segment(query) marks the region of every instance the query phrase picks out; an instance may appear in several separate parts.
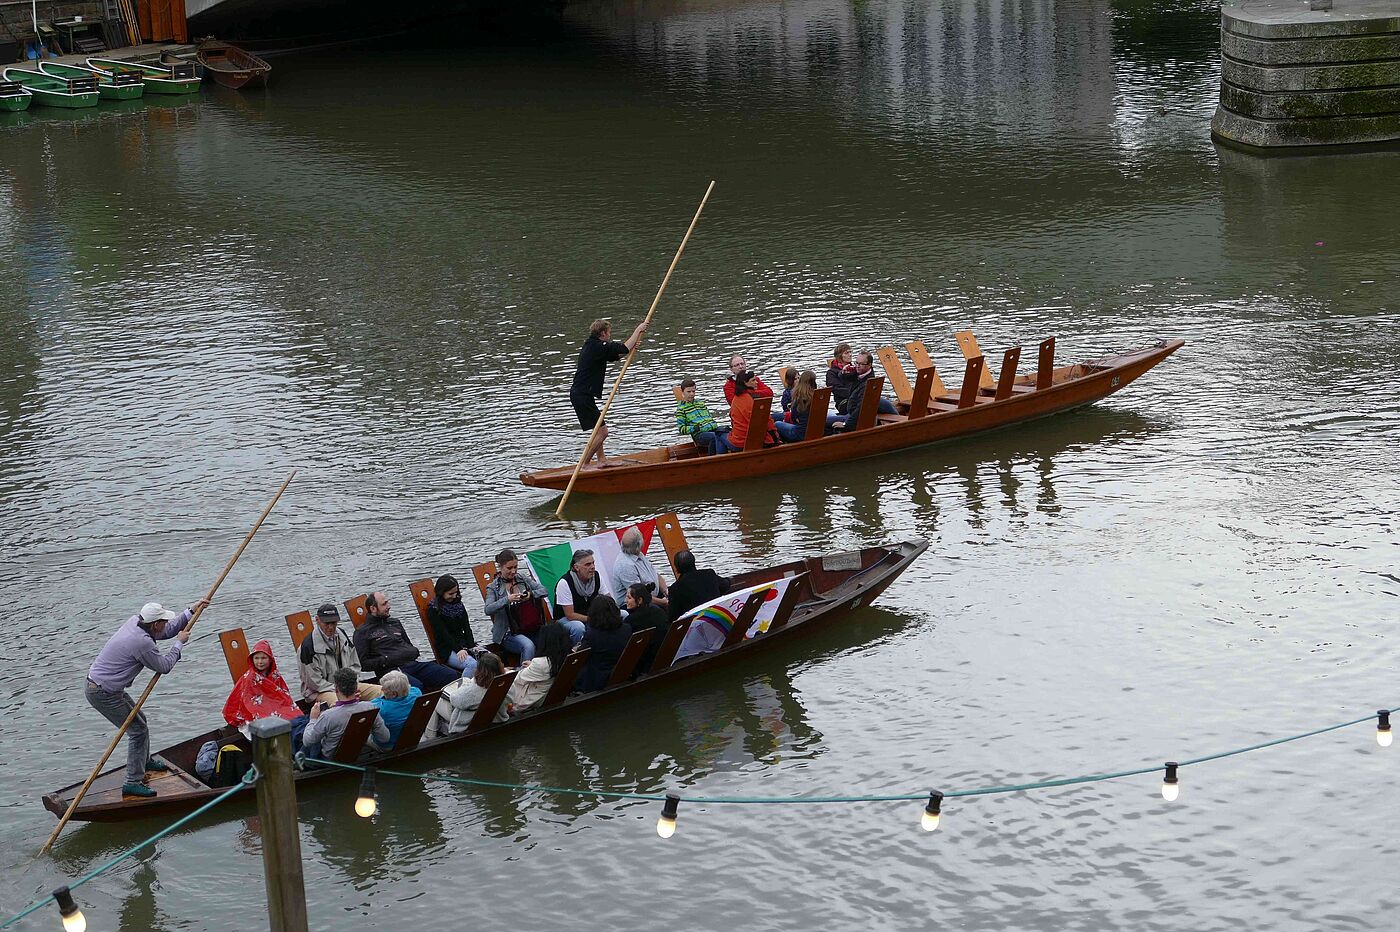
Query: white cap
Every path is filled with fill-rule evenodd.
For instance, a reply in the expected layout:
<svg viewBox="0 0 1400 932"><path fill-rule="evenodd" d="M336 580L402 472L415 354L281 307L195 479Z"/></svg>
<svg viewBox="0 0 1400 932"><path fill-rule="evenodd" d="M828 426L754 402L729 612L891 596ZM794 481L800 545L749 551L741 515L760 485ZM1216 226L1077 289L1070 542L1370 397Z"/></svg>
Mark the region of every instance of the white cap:
<svg viewBox="0 0 1400 932"><path fill-rule="evenodd" d="M176 617L176 612L165 610L161 604L157 602L149 602L142 606L139 614L141 622L148 624L163 620L170 620Z"/></svg>

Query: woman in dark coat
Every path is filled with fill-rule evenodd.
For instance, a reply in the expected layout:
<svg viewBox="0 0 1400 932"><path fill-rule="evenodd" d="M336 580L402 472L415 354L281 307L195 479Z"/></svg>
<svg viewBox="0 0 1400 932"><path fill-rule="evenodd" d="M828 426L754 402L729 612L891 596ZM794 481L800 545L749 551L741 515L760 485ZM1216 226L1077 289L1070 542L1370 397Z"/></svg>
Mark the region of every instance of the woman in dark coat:
<svg viewBox="0 0 1400 932"><path fill-rule="evenodd" d="M638 582L630 585L625 598L625 606L628 612L626 621L634 632L645 629L652 629L652 638L634 672L633 677L648 672L664 638L666 630L670 625L666 610L652 601L652 591L655 584Z"/></svg>
<svg viewBox="0 0 1400 932"><path fill-rule="evenodd" d="M435 598L429 603L426 614L429 625L433 633L433 648L437 661L461 672L462 676L471 678L476 669L475 653L476 643L469 622L467 610L461 601L459 584L453 575L443 575L435 582Z"/></svg>
<svg viewBox="0 0 1400 932"><path fill-rule="evenodd" d="M632 634L632 627L622 619L621 612L611 596L600 594L591 601L584 636L578 648L590 648L590 654L579 676L576 687L577 691L585 693L601 690L607 683Z"/></svg>

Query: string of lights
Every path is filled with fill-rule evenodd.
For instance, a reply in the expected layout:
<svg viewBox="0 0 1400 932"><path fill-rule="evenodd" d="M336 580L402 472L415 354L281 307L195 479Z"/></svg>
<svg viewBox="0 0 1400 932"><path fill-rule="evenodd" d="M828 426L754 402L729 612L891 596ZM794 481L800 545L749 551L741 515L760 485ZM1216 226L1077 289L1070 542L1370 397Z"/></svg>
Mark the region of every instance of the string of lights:
<svg viewBox="0 0 1400 932"><path fill-rule="evenodd" d="M38 901L1 923L0 929L7 928L51 902L57 903L65 932L83 932L86 928L86 919L73 898L72 891L101 875L134 855L139 851L161 839L243 790L255 784L260 776L255 766L249 768L239 783L175 822L78 879L57 889L50 895Z"/></svg>
<svg viewBox="0 0 1400 932"><path fill-rule="evenodd" d="M1162 772L1161 795L1165 801L1175 801L1180 795L1180 769L1285 744L1374 721L1376 725L1375 739L1381 748L1391 746L1393 738L1390 716L1400 708L1390 708L1360 718L1217 753L1162 764L1023 783L902 794L821 796L717 797L602 790L522 784L429 773L415 773L326 760L298 755L299 764L313 764L363 773L362 781L355 805L356 813L368 819L379 809L375 774L486 788L498 788L527 792L664 802L656 830L663 839L675 834L680 804L727 805L774 804L799 805L926 801L920 820L923 830L932 832L939 827L944 799L985 796L1108 781Z"/></svg>

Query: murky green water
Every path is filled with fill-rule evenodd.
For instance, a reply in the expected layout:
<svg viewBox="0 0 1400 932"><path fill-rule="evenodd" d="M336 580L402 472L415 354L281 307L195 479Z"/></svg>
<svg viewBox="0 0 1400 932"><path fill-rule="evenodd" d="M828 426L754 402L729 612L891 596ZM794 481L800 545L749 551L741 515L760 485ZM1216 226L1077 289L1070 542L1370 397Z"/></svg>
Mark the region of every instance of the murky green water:
<svg viewBox="0 0 1400 932"><path fill-rule="evenodd" d="M279 59L272 89L240 96L211 89L189 104L0 118L0 509L6 536L0 578L13 630L0 643L4 915L157 829L156 823L71 830L52 860L32 857L53 823L38 796L85 774L110 732L79 694L87 663L111 627L150 597L177 603L200 595L290 466L301 474L208 613L205 634L234 624L284 645L282 614L356 592L467 567L506 545L530 546L675 508L699 550L721 568L921 534L933 548L878 606L807 642L451 762L456 772L509 782L714 795L917 792L1100 771L1210 753L1400 705L1394 676L1395 542L1400 153L1262 161L1215 149L1207 136L1218 81L1215 12L1208 4L711 2L573 5L558 32L485 46L325 52ZM1387 929L1398 848L1383 818L1397 763L1361 728L1187 770L1181 801L1164 806L1152 778L951 804L936 837L917 830L918 806L685 810L675 839L655 838L655 805L386 782L376 822L353 819L350 783L307 792L300 805L313 927L394 929L425 922L580 928ZM719 184L618 403L616 449L670 438L670 383L690 374L713 396L733 350L761 368L820 364L831 344L927 341L941 362L957 356L950 332L971 325L989 351L1054 333L1066 360L1180 336L1191 343L1159 370L1101 406L949 446L743 484L574 503L567 525L516 474L574 457L581 442L565 397L579 338L596 315L641 316L709 179ZM257 829L248 807L196 825L80 891L93 929L248 929L263 923ZM211 635L159 686L151 713L157 745L207 728L229 686Z"/></svg>

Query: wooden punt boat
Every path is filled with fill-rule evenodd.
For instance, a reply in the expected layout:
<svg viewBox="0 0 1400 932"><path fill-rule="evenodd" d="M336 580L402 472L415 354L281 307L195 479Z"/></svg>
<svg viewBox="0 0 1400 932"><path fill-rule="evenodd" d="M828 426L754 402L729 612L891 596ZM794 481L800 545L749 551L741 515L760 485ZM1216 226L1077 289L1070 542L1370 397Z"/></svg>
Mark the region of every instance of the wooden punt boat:
<svg viewBox="0 0 1400 932"><path fill-rule="evenodd" d="M96 106L99 101L97 79L90 75L84 78L60 78L38 72L16 68L5 68L0 74L0 80L20 84L31 93L34 102L42 106L69 109L78 109Z"/></svg>
<svg viewBox="0 0 1400 932"><path fill-rule="evenodd" d="M6 80L0 82L0 112L16 112L28 109L33 99L32 95L27 88L17 82Z"/></svg>
<svg viewBox="0 0 1400 932"><path fill-rule="evenodd" d="M649 687L703 673L776 644L791 642L823 626L847 619L854 610L871 604L928 546L926 541L916 540L885 547L875 547L790 561L731 577L731 592L784 579L791 580L766 631L751 638L743 637L765 601L762 592L748 596L724 646L715 652L674 660L689 623L677 620L665 633L650 672L630 679L654 632L647 630L634 633L606 689L585 695L568 695L586 659L587 650L573 652L540 707L499 723L491 723L515 678L514 670L496 677L465 732L449 736L425 735L438 699L436 691L418 699L394 748L383 753L367 749L366 742L374 717L363 713L351 721L336 753L337 761L397 765L411 757L444 756L485 740L523 732L530 724L560 718L579 709L593 709L616 696L633 696ZM77 821L113 822L169 815L196 808L224 790L207 785L195 775L195 758L206 741L247 743L237 731L225 725L155 752L174 769L169 773L151 774L150 785L158 794L150 798L123 797L124 765L101 773L72 817ZM249 640L237 629L219 634L231 675L236 681L246 667ZM674 513L657 518L658 531L669 557L688 546ZM76 783L43 796L43 806L60 818L82 783ZM426 605L432 597L432 581L424 579L410 585L426 630ZM286 617L293 638L310 630L310 613L300 612ZM344 773L333 768L310 768L296 773L298 784ZM352 622L363 620L362 596L345 603ZM480 587L495 566L485 563L473 570Z"/></svg>
<svg viewBox="0 0 1400 932"><path fill-rule="evenodd" d="M143 83L146 94L172 95L192 94L199 91L201 82L192 63L165 65L153 65L120 60L93 57L86 59L86 64L95 71L113 76L125 73L137 75Z"/></svg>
<svg viewBox="0 0 1400 932"><path fill-rule="evenodd" d="M601 494L627 493L735 480L844 462L943 441L1050 415L1094 403L1126 386L1184 345L1182 340L1164 341L1153 346L1059 368L1054 366L1054 337L1040 343L1037 371L1018 378L1019 346L1005 351L1000 378L994 378L971 331L957 334L966 361L960 390L950 394L922 341L905 344L918 372L912 385L893 347L882 347L877 354L887 376L873 376L852 432L822 435L831 394L825 387L814 393L806 440L764 448L761 438L730 438L742 451L720 455L703 455L692 442L609 457L605 467L592 463L580 470L574 491ZM567 488L574 465L521 474L520 480L528 486L560 490ZM903 414L878 414L878 400L888 378ZM751 424L764 425L773 400L756 399Z"/></svg>
<svg viewBox="0 0 1400 932"><path fill-rule="evenodd" d="M265 83L272 67L261 58L238 47L215 39L206 39L198 44L196 54L206 73L222 86L236 90L251 83L256 84Z"/></svg>
<svg viewBox="0 0 1400 932"><path fill-rule="evenodd" d="M96 78L99 97L104 100L128 100L143 97L144 85L139 76L129 72L122 72L111 74L80 66L47 61L41 61L38 66L41 72L59 78Z"/></svg>

